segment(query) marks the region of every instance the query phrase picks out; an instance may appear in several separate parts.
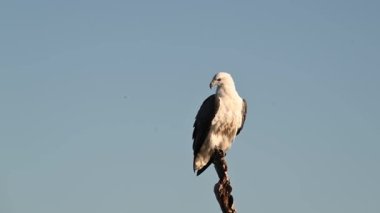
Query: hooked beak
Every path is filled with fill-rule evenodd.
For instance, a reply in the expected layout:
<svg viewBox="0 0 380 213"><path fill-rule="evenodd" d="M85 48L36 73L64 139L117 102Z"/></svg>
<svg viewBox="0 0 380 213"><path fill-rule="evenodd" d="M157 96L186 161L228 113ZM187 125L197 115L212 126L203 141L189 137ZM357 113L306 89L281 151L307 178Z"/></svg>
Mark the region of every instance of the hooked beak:
<svg viewBox="0 0 380 213"><path fill-rule="evenodd" d="M215 85L215 80L212 80L209 85L210 89L212 89Z"/></svg>

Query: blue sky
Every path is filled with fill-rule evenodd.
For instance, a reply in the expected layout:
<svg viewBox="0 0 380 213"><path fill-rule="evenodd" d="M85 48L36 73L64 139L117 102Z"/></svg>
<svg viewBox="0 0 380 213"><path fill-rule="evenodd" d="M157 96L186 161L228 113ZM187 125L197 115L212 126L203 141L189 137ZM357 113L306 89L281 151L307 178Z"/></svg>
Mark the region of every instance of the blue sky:
<svg viewBox="0 0 380 213"><path fill-rule="evenodd" d="M191 136L194 117L202 101L211 93L207 85L216 72L227 71L233 75L240 95L248 100L249 107L248 118L244 129L235 142L227 157L236 205L239 212L340 213L374 213L380 211L380 156L380 76L379 67L380 35L378 1L150 1L1 1L0 6L0 172L0 211L5 213L128 212L218 212L219 208L213 194L213 186L218 179L212 167L197 178L192 171L192 145Z"/></svg>

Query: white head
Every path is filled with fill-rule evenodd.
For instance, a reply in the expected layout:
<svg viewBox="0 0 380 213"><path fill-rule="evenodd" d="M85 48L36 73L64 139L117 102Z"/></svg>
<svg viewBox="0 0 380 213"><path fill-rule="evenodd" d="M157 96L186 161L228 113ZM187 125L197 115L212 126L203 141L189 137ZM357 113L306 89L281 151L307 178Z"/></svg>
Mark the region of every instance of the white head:
<svg viewBox="0 0 380 213"><path fill-rule="evenodd" d="M214 88L212 87L217 86L219 88L225 86L234 86L234 82L231 75L228 73L224 72L220 72L216 74L215 75L210 83L210 88Z"/></svg>
<svg viewBox="0 0 380 213"><path fill-rule="evenodd" d="M234 81L232 77L229 73L224 72L220 72L215 75L210 83L210 88L212 88L215 86L217 86L217 93L227 93L236 92L235 87Z"/></svg>

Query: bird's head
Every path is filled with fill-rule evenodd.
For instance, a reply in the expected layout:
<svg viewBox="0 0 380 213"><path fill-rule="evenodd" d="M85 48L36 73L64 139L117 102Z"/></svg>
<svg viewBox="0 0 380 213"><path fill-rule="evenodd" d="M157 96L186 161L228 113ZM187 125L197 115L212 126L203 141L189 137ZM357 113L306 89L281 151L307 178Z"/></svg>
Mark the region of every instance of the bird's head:
<svg viewBox="0 0 380 213"><path fill-rule="evenodd" d="M230 86L228 85L234 86L234 82L231 75L229 73L223 72L218 72L213 78L209 85L210 87L210 89L216 86L219 88L225 86Z"/></svg>

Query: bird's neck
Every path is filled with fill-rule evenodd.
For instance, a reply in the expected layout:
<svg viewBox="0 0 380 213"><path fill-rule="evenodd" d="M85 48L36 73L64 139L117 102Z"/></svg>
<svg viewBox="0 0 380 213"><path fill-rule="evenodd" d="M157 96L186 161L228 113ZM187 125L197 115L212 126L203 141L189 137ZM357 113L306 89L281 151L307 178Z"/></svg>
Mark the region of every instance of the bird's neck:
<svg viewBox="0 0 380 213"><path fill-rule="evenodd" d="M220 87L217 88L216 92L217 96L222 98L225 97L239 97L239 96L236 90L234 85L232 84L228 85L224 85Z"/></svg>

